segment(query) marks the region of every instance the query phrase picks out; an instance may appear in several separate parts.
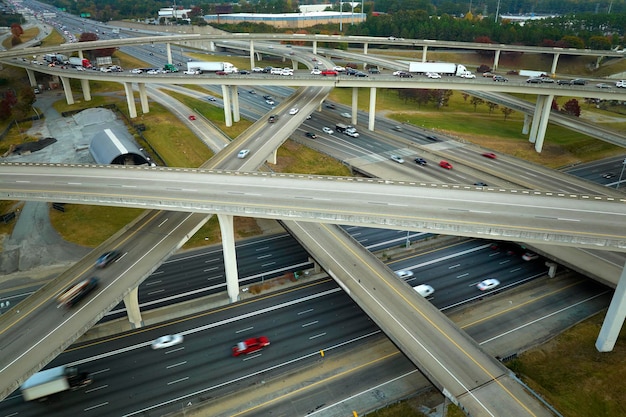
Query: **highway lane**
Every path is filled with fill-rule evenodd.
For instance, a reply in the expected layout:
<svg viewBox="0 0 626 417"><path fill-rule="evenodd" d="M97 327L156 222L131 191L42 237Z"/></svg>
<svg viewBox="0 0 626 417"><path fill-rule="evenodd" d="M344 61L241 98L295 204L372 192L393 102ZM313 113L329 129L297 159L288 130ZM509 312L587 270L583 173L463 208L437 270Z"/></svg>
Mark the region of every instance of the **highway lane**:
<svg viewBox="0 0 626 417"><path fill-rule="evenodd" d="M122 403L127 403L124 407L138 406L142 401L163 402L167 398L185 395L256 372L257 367L264 369L277 365L253 358L249 360L227 360L229 346L240 338L266 332L274 343L260 355L265 358L270 351L277 352L282 365L281 372L285 373L285 366L305 366L317 357L317 350L339 345L351 350L354 343L360 345L366 342L357 338L372 332L371 322L351 300L329 280L317 283L307 284L304 288L281 291L279 295L257 298L184 319L111 337L104 341L98 341L72 347L48 366L69 363L77 364L95 373L96 382L82 394L75 392L62 396L62 408L57 401L45 406L52 416L58 407L59 413L109 403L97 408L99 415L122 415ZM151 352L147 345L153 339L163 334L183 332L186 338L181 351L177 347L157 352L172 352L162 355ZM466 244L450 246L438 256L437 263L450 264L450 254L455 253L470 260L476 258ZM18 393L1 403L1 411L9 412L16 407L28 415L33 408L40 410L38 403L22 403ZM184 390L172 389L169 395L164 392L163 385L174 382L187 384L187 377L197 382ZM253 383L253 376L251 380L242 381L219 392L220 396ZM254 318L247 316L265 308L272 310L271 316L264 315ZM280 302L290 303L296 301L298 305L281 307L274 311L274 304ZM313 355L292 365L284 364L293 358L299 358L309 354ZM304 343L296 344L291 339L297 339L303 334L309 335ZM192 364L202 368L196 375L189 368ZM457 283L471 297L471 292L465 284ZM485 246L479 242L467 242L475 248ZM327 295L310 300L303 297L317 296L329 291ZM435 252L421 256L432 261ZM197 333L195 329L203 326L208 328ZM271 378L271 373L263 375L263 379ZM215 327L215 322L229 322ZM219 395L211 390L210 398ZM489 263L485 267L498 267ZM120 395L128 399L121 402ZM406 287L407 293L413 290ZM155 357L163 359L155 361Z"/></svg>

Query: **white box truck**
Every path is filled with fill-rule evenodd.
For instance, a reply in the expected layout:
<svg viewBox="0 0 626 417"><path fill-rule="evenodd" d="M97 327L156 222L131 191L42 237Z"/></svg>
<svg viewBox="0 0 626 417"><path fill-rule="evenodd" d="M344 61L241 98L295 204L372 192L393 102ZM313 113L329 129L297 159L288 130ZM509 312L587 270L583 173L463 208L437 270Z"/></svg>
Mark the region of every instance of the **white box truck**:
<svg viewBox="0 0 626 417"><path fill-rule="evenodd" d="M45 400L48 396L71 389L74 390L88 385L92 383L92 378L87 372L79 372L78 367L72 367L61 366L38 372L25 381L20 388L23 397L25 401L31 401L37 399L41 401Z"/></svg>
<svg viewBox="0 0 626 417"><path fill-rule="evenodd" d="M547 77L547 75L545 71L527 70L520 70L519 73L520 76L525 76L533 78L534 77Z"/></svg>
<svg viewBox="0 0 626 417"><path fill-rule="evenodd" d="M212 72L223 71L227 73L235 73L239 70L232 64L228 62L217 62L195 61L188 61L187 64L187 70L189 71Z"/></svg>
<svg viewBox="0 0 626 417"><path fill-rule="evenodd" d="M449 75L460 76L471 72L463 65L454 63L436 62L409 62L409 72L414 73L424 74L429 72L432 73L437 73L443 75Z"/></svg>

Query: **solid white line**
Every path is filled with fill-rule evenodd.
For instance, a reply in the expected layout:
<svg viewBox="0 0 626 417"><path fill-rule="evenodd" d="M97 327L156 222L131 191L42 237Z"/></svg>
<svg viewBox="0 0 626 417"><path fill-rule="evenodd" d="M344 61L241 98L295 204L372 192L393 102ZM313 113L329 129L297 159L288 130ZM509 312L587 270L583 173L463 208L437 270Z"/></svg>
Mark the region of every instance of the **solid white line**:
<svg viewBox="0 0 626 417"><path fill-rule="evenodd" d="M309 337L309 340L312 340L326 335L326 332L319 334Z"/></svg>

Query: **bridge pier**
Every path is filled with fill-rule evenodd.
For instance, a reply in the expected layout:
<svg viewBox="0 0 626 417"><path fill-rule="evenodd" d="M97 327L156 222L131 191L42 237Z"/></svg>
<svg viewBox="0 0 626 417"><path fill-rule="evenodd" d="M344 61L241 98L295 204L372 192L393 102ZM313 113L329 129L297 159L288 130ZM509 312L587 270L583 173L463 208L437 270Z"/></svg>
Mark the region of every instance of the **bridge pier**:
<svg viewBox="0 0 626 417"><path fill-rule="evenodd" d="M364 43L363 46L363 54L366 55L368 54L368 43Z"/></svg>
<svg viewBox="0 0 626 417"><path fill-rule="evenodd" d="M253 40L250 40L249 45L249 49L250 67L251 72L252 70L255 66L255 59L254 44Z"/></svg>
<svg viewBox="0 0 626 417"><path fill-rule="evenodd" d="M526 135L529 133L530 125L530 124L532 120L531 116L527 114L524 114L524 119L522 131L522 134Z"/></svg>
<svg viewBox="0 0 626 417"><path fill-rule="evenodd" d="M560 53L555 53L553 57L553 59L551 69L551 76L555 77L557 65L559 57L560 57Z"/></svg>
<svg viewBox="0 0 626 417"><path fill-rule="evenodd" d="M532 124L529 139L530 142L535 144L535 149L539 154L541 152L549 119L549 115L551 110L551 106L554 96L552 95L538 95L534 113L532 120Z"/></svg>
<svg viewBox="0 0 626 417"><path fill-rule="evenodd" d="M132 87L132 83L128 82L124 82L124 87L126 95L127 103L129 111L129 117L132 118L136 118L137 116L136 105L135 105L133 88Z"/></svg>
<svg viewBox="0 0 626 417"><path fill-rule="evenodd" d="M428 45L423 45L422 50L422 58L421 62L425 62L427 61L427 57Z"/></svg>
<svg viewBox="0 0 626 417"><path fill-rule="evenodd" d="M626 264L623 269L602 326L598 337L595 344L596 348L599 352L609 352L613 350L626 316Z"/></svg>
<svg viewBox="0 0 626 417"><path fill-rule="evenodd" d="M495 70L497 70L498 67L501 50L500 49L496 49L494 57L493 68Z"/></svg>
<svg viewBox="0 0 626 417"><path fill-rule="evenodd" d="M373 131L374 131L375 126L376 102L376 87L371 87L370 90L369 116L368 125L368 130Z"/></svg>
<svg viewBox="0 0 626 417"><path fill-rule="evenodd" d="M275 165L276 163L277 165L277 149L273 149L275 150L269 155L268 156L266 160L267 162Z"/></svg>
<svg viewBox="0 0 626 417"><path fill-rule="evenodd" d="M223 83L221 87L222 89L222 93L224 108L225 120L225 124L227 127L231 127L233 123L232 118L230 99L230 93L229 86Z"/></svg>
<svg viewBox="0 0 626 417"><path fill-rule="evenodd" d="M149 106L147 93L145 83L138 83L138 88L142 110L142 113L145 114L149 113Z"/></svg>
<svg viewBox="0 0 626 417"><path fill-rule="evenodd" d="M222 238L223 254L227 287L227 291L230 302L235 302L239 300L239 290L238 273L236 259L236 251L234 241L234 232L233 221L234 217L231 215L217 214Z"/></svg>
<svg viewBox="0 0 626 417"><path fill-rule="evenodd" d="M31 87L37 87L37 83L35 73L33 70L27 69L26 70L26 71L29 81Z"/></svg>
<svg viewBox="0 0 626 417"><path fill-rule="evenodd" d="M60 77L63 87L67 104L70 105L74 104L74 101L70 83L70 80L66 77Z"/></svg>
<svg viewBox="0 0 626 417"><path fill-rule="evenodd" d="M81 79L80 81L81 87L85 101L91 101L91 97L90 90L89 80L85 79Z"/></svg>
<svg viewBox="0 0 626 417"><path fill-rule="evenodd" d="M125 296L123 300L127 311L127 315L132 328L139 328L143 327L144 323L142 319L141 314L139 307L138 300L138 287L136 287L132 290Z"/></svg>
<svg viewBox="0 0 626 417"><path fill-rule="evenodd" d="M172 60L171 43L167 42L169 43L166 43L166 49L167 63L169 64L173 64Z"/></svg>
<svg viewBox="0 0 626 417"><path fill-rule="evenodd" d="M312 43L312 53L315 55L317 55L317 41L314 40ZM368 44L365 44L364 47L364 53L366 54L367 47L366 45Z"/></svg>
<svg viewBox="0 0 626 417"><path fill-rule="evenodd" d="M234 85L229 88L231 95L232 99L232 103L233 121L235 123L240 121L240 114L239 99L238 86Z"/></svg>
<svg viewBox="0 0 626 417"><path fill-rule="evenodd" d="M358 90L360 90L356 87L352 87L352 93L351 114L351 122L353 125L357 125L358 111Z"/></svg>

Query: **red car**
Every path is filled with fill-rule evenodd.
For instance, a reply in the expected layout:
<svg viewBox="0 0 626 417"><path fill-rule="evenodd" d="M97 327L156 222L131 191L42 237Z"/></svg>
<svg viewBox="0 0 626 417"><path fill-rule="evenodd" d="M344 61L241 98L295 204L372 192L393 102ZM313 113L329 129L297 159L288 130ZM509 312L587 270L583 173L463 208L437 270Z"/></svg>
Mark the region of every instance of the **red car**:
<svg viewBox="0 0 626 417"><path fill-rule="evenodd" d="M489 152L485 152L487 153L483 153L482 156L487 157L485 158L495 159L497 158L496 154Z"/></svg>
<svg viewBox="0 0 626 417"><path fill-rule="evenodd" d="M190 115L189 118L189 120L194 121L192 120L196 120L196 116L194 115Z"/></svg>
<svg viewBox="0 0 626 417"><path fill-rule="evenodd" d="M321 75L326 76L338 76L338 72L334 70L323 70L321 73Z"/></svg>
<svg viewBox="0 0 626 417"><path fill-rule="evenodd" d="M216 71L216 73L214 74L219 75L228 75L228 73L224 71Z"/></svg>
<svg viewBox="0 0 626 417"><path fill-rule="evenodd" d="M453 168L451 164L448 162L444 160L441 160L439 164L440 167L444 168L449 170Z"/></svg>
<svg viewBox="0 0 626 417"><path fill-rule="evenodd" d="M267 346L271 344L268 338L264 336L261 336L256 338L251 338L240 342L236 345L232 347L232 355L236 357L243 354L249 354L261 350Z"/></svg>

